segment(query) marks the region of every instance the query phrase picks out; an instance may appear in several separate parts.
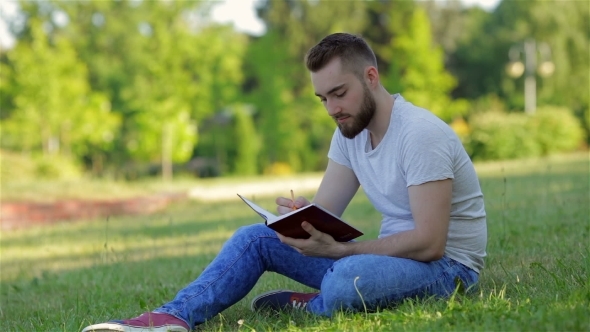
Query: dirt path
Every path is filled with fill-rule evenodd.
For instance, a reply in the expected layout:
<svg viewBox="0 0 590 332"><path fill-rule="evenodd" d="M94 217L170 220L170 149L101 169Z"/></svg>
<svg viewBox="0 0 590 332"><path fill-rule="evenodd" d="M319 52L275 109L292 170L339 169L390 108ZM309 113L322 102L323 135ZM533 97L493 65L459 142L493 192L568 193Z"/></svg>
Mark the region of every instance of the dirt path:
<svg viewBox="0 0 590 332"><path fill-rule="evenodd" d="M172 202L185 199L192 199L203 202L209 202L238 199L236 194L261 197L280 195L288 196L292 189L296 195L309 194L317 189L321 180L321 176L315 175L272 179L263 178L235 183L210 184L201 186L195 186L184 192L169 194L162 194L122 199L100 200L65 199L54 202L26 202L21 201L0 203L0 229L5 230L27 227L40 224L47 224L61 221L74 220L94 219L108 216L149 214L164 209Z"/></svg>

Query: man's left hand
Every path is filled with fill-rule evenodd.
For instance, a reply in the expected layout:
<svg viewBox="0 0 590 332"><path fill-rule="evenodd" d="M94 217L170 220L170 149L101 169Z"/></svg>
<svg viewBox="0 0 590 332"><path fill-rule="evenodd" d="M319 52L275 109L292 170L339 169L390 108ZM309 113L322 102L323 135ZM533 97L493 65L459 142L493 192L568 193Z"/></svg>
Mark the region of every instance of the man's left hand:
<svg viewBox="0 0 590 332"><path fill-rule="evenodd" d="M281 242L286 244L292 247L300 253L306 256L321 257L336 259L346 256L345 251L345 244L335 241L332 236L321 232L316 229L308 222L303 222L301 225L306 232L310 234L310 238L306 239L296 239L284 236L278 233L277 234Z"/></svg>

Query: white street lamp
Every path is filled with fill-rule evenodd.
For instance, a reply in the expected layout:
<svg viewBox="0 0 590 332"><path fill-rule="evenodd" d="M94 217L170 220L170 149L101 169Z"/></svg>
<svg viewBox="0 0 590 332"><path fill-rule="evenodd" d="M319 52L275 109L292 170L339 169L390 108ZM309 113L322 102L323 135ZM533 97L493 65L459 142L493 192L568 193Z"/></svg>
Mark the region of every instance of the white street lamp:
<svg viewBox="0 0 590 332"><path fill-rule="evenodd" d="M542 43L537 45L535 39L528 39L522 44L515 45L509 49L509 57L510 61L506 67L507 74L514 78L519 78L524 72L525 76L525 112L531 114L535 113L536 107L536 73L543 77L548 77L554 72L555 66L551 60L551 51L547 43ZM537 69L537 51L540 55L540 64ZM524 55L524 63L520 60L523 53Z"/></svg>

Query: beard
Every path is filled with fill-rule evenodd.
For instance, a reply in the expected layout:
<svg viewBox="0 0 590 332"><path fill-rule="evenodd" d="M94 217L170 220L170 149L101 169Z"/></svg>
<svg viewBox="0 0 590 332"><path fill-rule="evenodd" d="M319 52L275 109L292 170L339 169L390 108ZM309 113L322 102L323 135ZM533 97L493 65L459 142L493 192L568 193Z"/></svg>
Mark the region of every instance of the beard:
<svg viewBox="0 0 590 332"><path fill-rule="evenodd" d="M376 111L376 103L374 98L371 94L369 90L366 85L364 85L363 94L363 101L360 110L358 114L354 116L350 116L352 121L350 125L342 124L337 122L337 119L335 119L340 130L343 136L349 139L353 139L367 127L371 121Z"/></svg>

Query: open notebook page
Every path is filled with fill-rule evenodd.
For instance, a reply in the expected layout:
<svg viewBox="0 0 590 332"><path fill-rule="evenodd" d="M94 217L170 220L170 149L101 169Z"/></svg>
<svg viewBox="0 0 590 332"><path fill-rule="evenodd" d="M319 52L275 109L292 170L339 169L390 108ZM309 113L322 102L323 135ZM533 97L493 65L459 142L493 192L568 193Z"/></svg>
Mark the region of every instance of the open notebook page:
<svg viewBox="0 0 590 332"><path fill-rule="evenodd" d="M238 196L256 212L264 218L267 222L267 223L271 223L275 221L278 217L270 212L262 208L249 200L238 194Z"/></svg>

